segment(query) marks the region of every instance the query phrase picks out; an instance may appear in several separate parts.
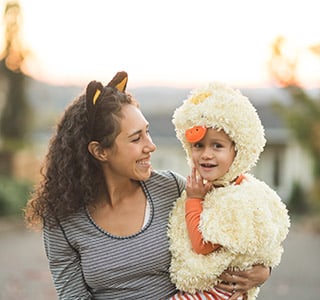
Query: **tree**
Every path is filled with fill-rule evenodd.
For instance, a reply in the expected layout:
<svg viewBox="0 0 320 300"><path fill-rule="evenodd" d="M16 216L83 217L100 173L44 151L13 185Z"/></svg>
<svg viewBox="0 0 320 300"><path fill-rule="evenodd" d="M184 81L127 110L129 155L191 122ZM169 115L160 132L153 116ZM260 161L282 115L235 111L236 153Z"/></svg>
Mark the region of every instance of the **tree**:
<svg viewBox="0 0 320 300"><path fill-rule="evenodd" d="M271 58L269 66L271 75L276 81L280 85L290 94L292 101L290 106L278 103L275 105L277 110L286 122L292 133L303 148L309 152L313 161L314 186L310 195L313 203L315 207L320 208L320 101L319 96L315 97L311 95L301 87L297 74L297 68L299 61L299 56L290 57L286 54L285 49L286 41L283 37L279 37L275 41L273 45ZM307 48L315 53L320 48L314 47Z"/></svg>
<svg viewBox="0 0 320 300"><path fill-rule="evenodd" d="M24 146L27 140L30 116L30 112L25 91L25 81L26 77L22 71L22 66L26 55L26 51L23 47L20 37L21 13L19 2L14 1L9 1L6 5L4 13L5 35L5 46L3 51L0 55L0 77L2 90L5 92L3 106L0 119L0 144L1 156L0 156L2 168L1 172L11 176L13 154L22 147Z"/></svg>

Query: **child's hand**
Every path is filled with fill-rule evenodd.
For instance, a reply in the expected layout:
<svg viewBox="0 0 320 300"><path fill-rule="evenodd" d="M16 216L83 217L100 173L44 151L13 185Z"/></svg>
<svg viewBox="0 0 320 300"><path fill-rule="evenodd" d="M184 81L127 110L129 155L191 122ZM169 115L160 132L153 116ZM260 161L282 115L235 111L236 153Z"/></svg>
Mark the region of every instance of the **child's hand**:
<svg viewBox="0 0 320 300"><path fill-rule="evenodd" d="M199 175L197 176L195 167L193 168L190 176L187 177L187 183L186 188L187 198L196 198L203 199L208 192L212 189L212 183L206 182L205 184L203 178Z"/></svg>

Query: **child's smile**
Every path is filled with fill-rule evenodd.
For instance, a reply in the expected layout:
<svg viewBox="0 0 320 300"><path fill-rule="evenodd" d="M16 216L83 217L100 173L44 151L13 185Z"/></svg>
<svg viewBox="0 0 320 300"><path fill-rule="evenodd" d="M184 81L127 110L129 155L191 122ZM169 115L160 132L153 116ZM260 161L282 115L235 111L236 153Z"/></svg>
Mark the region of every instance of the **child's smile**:
<svg viewBox="0 0 320 300"><path fill-rule="evenodd" d="M227 173L234 159L236 153L234 148L234 144L225 132L221 130L219 131L213 128L209 128L206 133L203 139L195 143L192 143L191 149L192 153L192 158L194 165L201 176L205 179L209 181L213 181L221 177Z"/></svg>

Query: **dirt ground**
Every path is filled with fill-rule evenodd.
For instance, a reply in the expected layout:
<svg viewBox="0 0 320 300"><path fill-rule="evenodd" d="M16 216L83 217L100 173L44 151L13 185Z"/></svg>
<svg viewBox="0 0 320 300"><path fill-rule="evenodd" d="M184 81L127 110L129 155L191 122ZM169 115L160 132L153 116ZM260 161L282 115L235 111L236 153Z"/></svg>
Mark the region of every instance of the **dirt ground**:
<svg viewBox="0 0 320 300"><path fill-rule="evenodd" d="M21 221L4 219L0 219L0 300L57 300L51 279L43 247L41 234L27 231L25 230ZM310 231L308 228L300 226L292 226L290 233L284 245L285 250L280 265L272 271L272 275L268 281L263 285L258 300L272 300L276 299L283 300L320 300L320 234ZM156 299L145 299L148 300L158 300Z"/></svg>

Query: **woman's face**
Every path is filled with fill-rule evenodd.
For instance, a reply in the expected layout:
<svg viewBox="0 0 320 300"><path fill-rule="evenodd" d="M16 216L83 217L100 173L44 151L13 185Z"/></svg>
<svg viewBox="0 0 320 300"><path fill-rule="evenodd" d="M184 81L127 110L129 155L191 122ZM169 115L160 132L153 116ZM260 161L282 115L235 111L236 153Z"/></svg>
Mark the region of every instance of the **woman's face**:
<svg viewBox="0 0 320 300"><path fill-rule="evenodd" d="M205 137L201 140L195 143L191 143L191 149L192 159L193 163L201 177L209 181L213 181L223 176L229 169L234 159L236 153L234 145L229 137L225 133L223 130L219 131L212 128L208 128Z"/></svg>
<svg viewBox="0 0 320 300"><path fill-rule="evenodd" d="M113 177L116 178L116 176L123 177L127 177L134 180L145 180L150 177L152 168L151 163L151 153L155 151L156 147L151 138L149 132L149 125L142 113L136 106L128 104L123 106L121 111L123 116L120 122L120 126L121 130L119 135L116 138L114 144L108 151L108 160L107 162L108 168L111 172Z"/></svg>

